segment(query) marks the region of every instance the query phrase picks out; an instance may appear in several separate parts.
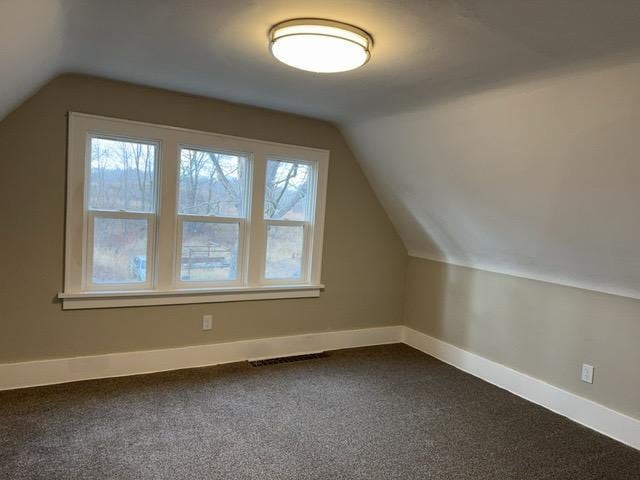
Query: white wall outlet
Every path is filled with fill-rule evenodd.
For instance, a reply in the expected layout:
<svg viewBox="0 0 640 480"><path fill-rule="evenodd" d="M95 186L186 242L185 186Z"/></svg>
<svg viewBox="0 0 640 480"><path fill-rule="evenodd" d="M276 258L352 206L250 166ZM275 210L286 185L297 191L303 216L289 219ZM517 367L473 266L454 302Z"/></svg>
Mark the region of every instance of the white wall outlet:
<svg viewBox="0 0 640 480"><path fill-rule="evenodd" d="M592 365L584 364L582 365L581 380L592 385L593 381L594 368Z"/></svg>
<svg viewBox="0 0 640 480"><path fill-rule="evenodd" d="M212 321L213 323L212 315L204 315L202 321L202 330L211 330L212 328Z"/></svg>

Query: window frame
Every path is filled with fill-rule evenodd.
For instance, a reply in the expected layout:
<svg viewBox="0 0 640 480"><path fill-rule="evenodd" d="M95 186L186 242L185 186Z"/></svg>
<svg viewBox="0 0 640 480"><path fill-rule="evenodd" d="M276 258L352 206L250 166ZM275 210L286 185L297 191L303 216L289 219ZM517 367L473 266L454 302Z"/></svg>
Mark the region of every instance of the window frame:
<svg viewBox="0 0 640 480"><path fill-rule="evenodd" d="M260 282L265 285L276 285L281 284L283 280L287 280L291 284L304 284L309 276L310 259L313 254L312 250L316 202L310 202L306 205L307 211L304 220L294 220L272 219L264 218L264 205L262 214L264 224L263 229L264 257L261 263L262 267L260 274ZM301 261L301 272L300 279L270 279L266 277L266 261L268 242L268 229L270 225L283 226L303 226L303 257ZM318 170L314 164L308 161L283 157L269 156L265 160L265 165L270 161L276 161L290 163L306 164L310 166L313 177L310 185L310 189L309 193L311 198L316 199L317 194L318 174Z"/></svg>
<svg viewBox="0 0 640 480"><path fill-rule="evenodd" d="M155 283L155 252L157 217L160 199L158 184L161 157L159 142L130 136L113 136L89 131L86 135L84 166L84 192L83 196L84 206L83 210L84 220L84 235L82 256L85 266L82 272L82 289L88 291L105 291L144 290L151 289ZM90 187L92 138L152 145L155 147L154 169L153 210L149 212L121 210L91 209L89 199ZM99 217L111 219L147 219L147 234L145 282L125 283L93 283L93 248L88 248L94 241L95 219Z"/></svg>
<svg viewBox="0 0 640 480"><path fill-rule="evenodd" d="M176 127L70 112L68 120L67 211L65 235L65 272L64 291L59 294L65 309L214 302L278 298L318 297L323 286L321 282L321 262L329 155L329 150L270 142ZM156 148L154 193L155 213L89 210L88 196L90 181L91 138L102 138L154 144ZM182 147L245 157L247 167L244 217L178 214L180 154ZM92 284L93 223L97 217L116 218L147 218L147 268L145 282L126 284ZM185 221L220 223L237 223L239 227L237 279L232 281L201 282L183 281L181 275L182 227ZM266 165L269 160L312 164L313 180L310 187L308 207L311 211L307 220L301 221L266 219L264 213ZM303 224L304 242L301 279L266 279L267 231L269 224Z"/></svg>
<svg viewBox="0 0 640 480"><path fill-rule="evenodd" d="M248 247L246 239L248 227L248 218L251 212L252 190L254 181L253 170L254 160L251 152L205 148L201 145L181 143L178 146L178 159L176 163L177 170L176 199L176 218L177 224L175 242L175 259L173 279L175 289L181 290L230 287L243 287L248 281L246 269L248 262ZM213 215L205 215L183 214L179 213L180 177L180 158L182 149L188 149L206 152L225 154L245 158L247 173L244 196L244 210L240 217L229 217ZM181 276L181 255L183 244L183 225L185 221L201 223L239 223L239 237L237 261L237 276L235 280L225 282L221 281L211 282L182 281Z"/></svg>

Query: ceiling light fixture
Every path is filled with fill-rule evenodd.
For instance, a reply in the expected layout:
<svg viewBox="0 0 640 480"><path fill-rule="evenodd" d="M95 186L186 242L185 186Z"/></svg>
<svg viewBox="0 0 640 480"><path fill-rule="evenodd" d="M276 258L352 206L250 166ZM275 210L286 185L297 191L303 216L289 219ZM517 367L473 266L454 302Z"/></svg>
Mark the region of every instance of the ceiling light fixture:
<svg viewBox="0 0 640 480"><path fill-rule="evenodd" d="M365 64L369 59L373 41L370 35L362 29L346 24L329 20L317 19L295 19L279 23L272 27L269 34L270 42L270 49L275 58L288 65L303 70L320 73L342 72L355 69Z"/></svg>

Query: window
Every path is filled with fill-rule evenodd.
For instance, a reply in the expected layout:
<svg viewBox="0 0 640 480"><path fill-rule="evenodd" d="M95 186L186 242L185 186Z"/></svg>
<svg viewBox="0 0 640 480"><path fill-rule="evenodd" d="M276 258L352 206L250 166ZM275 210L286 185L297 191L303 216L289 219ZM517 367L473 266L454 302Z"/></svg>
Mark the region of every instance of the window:
<svg viewBox="0 0 640 480"><path fill-rule="evenodd" d="M321 288L320 275L324 213L329 151L265 142L170 127L71 113L69 117L69 140L65 279L65 290L60 295L65 309L206 302L318 296Z"/></svg>
<svg viewBox="0 0 640 480"><path fill-rule="evenodd" d="M108 138L91 135L88 142L89 166L87 221L87 285L89 289L119 289L125 285L129 288L150 288L153 262L145 261L153 256L153 241L155 237L156 202L155 187L156 158L157 146L152 143L143 143L131 140Z"/></svg>
<svg viewBox="0 0 640 480"><path fill-rule="evenodd" d="M312 226L309 221L312 214L310 198L312 194L313 167L308 163L269 159L267 163L265 189L264 216L267 228L265 279L269 281L288 280L299 280L306 276L304 259L305 255L305 234Z"/></svg>
<svg viewBox="0 0 640 480"><path fill-rule="evenodd" d="M248 167L249 161L246 156L184 147L180 148L178 208L178 251L176 268L179 273L177 280L181 286L216 284L240 285L242 280L238 273L242 271L241 243L247 229L246 220L249 172Z"/></svg>

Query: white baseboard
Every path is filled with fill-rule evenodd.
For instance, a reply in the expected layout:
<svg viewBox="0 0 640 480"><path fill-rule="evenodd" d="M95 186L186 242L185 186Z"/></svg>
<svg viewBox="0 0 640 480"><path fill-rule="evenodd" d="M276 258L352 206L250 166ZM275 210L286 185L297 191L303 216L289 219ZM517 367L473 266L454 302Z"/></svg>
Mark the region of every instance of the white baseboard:
<svg viewBox="0 0 640 480"><path fill-rule="evenodd" d="M462 370L617 440L640 450L640 421L610 409L602 405L561 389L470 352L407 327L399 326L384 327L306 334L157 350L141 351L4 364L0 364L0 390L4 390L85 380L141 374L251 360L349 348L402 342Z"/></svg>
<svg viewBox="0 0 640 480"><path fill-rule="evenodd" d="M597 403L564 390L460 348L407 327L403 327L402 342L453 366L539 405L630 446L640 450L640 421Z"/></svg>
<svg viewBox="0 0 640 480"><path fill-rule="evenodd" d="M4 364L0 364L0 390L4 390L102 378L124 376L179 369L205 366L256 359L294 355L323 351L400 342L403 327L399 326L337 331L278 337L155 350L129 352Z"/></svg>

